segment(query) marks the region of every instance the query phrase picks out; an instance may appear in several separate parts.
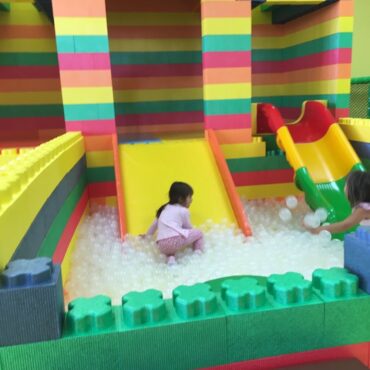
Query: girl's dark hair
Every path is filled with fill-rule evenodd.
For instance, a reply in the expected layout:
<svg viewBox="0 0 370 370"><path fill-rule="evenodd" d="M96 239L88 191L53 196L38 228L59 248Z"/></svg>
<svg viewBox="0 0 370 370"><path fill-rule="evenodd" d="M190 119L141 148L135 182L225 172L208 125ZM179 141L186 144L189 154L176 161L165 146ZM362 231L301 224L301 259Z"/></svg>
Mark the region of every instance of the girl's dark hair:
<svg viewBox="0 0 370 370"><path fill-rule="evenodd" d="M169 192L169 202L163 205L158 209L156 213L156 217L159 218L160 215L164 208L169 204L180 204L184 202L188 196L193 195L193 190L191 186L186 183L182 182L174 182L171 186Z"/></svg>
<svg viewBox="0 0 370 370"><path fill-rule="evenodd" d="M352 207L354 207L363 202L370 202L370 175L366 172L359 171L355 171L350 173L348 177L346 182L347 192L348 199Z"/></svg>

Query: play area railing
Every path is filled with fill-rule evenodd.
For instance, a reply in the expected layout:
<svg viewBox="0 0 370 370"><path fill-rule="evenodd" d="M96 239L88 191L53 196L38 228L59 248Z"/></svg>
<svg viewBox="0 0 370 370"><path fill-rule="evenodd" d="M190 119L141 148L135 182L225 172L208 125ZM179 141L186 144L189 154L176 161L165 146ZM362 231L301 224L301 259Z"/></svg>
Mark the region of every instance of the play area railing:
<svg viewBox="0 0 370 370"><path fill-rule="evenodd" d="M361 118L370 118L370 76L368 77L353 78L351 81L350 109L350 117Z"/></svg>

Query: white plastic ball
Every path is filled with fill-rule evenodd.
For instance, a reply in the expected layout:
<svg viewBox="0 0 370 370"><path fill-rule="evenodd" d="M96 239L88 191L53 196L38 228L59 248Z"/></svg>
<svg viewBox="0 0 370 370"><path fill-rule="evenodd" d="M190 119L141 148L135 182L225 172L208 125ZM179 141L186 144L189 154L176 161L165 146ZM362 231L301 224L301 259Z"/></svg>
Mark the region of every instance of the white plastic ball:
<svg viewBox="0 0 370 370"><path fill-rule="evenodd" d="M297 207L298 203L298 201L296 197L294 196L289 196L287 197L286 197L285 201L286 205L289 209L293 209Z"/></svg>
<svg viewBox="0 0 370 370"><path fill-rule="evenodd" d="M319 217L321 223L326 221L328 216L328 211L327 213L326 209L322 208L318 208L315 212L315 214L318 218Z"/></svg>
<svg viewBox="0 0 370 370"><path fill-rule="evenodd" d="M320 226L320 221L319 217L312 213L308 213L304 218L304 222L303 220L305 226L311 228L316 228Z"/></svg>
<svg viewBox="0 0 370 370"><path fill-rule="evenodd" d="M279 216L280 218L283 222L287 222L291 220L292 219L292 215L290 210L286 208L282 208L279 212Z"/></svg>
<svg viewBox="0 0 370 370"><path fill-rule="evenodd" d="M327 242L331 241L331 238L332 236L330 232L326 230L322 230L321 232L320 230L319 236L322 240Z"/></svg>

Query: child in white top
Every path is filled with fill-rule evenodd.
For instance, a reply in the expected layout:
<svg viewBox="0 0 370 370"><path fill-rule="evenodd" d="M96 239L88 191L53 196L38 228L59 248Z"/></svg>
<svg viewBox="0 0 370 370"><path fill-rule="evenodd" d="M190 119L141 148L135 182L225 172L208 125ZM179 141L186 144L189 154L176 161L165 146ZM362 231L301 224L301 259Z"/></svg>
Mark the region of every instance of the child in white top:
<svg viewBox="0 0 370 370"><path fill-rule="evenodd" d="M168 263L171 264L175 263L175 253L186 246L192 244L194 250L198 250L202 251L204 243L203 234L200 230L193 228L190 221L190 217L189 208L192 201L193 190L190 185L182 182L174 182L171 186L169 192L169 202L163 205L157 210L156 217L146 235L151 237L157 230L157 235L156 240L159 250L168 257Z"/></svg>
<svg viewBox="0 0 370 370"><path fill-rule="evenodd" d="M345 191L348 199L353 209L352 214L344 220L330 225L321 226L313 229L309 229L312 233L316 234L323 230L326 230L333 234L344 232L359 224L369 224L370 218L370 173L359 171L354 171L348 176L345 187Z"/></svg>

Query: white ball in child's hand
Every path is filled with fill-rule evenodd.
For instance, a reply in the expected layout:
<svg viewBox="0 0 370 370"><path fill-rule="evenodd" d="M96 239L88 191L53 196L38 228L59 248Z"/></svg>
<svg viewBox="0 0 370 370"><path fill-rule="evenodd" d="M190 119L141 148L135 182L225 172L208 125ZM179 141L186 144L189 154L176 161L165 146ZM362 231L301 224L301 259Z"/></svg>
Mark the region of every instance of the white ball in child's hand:
<svg viewBox="0 0 370 370"><path fill-rule="evenodd" d="M289 196L287 197L286 197L285 201L286 205L289 209L293 209L297 207L298 203L298 201L296 197L294 196Z"/></svg>
<svg viewBox="0 0 370 370"><path fill-rule="evenodd" d="M286 208L282 208L279 212L279 216L282 221L287 222L291 220L292 219L292 215L290 210Z"/></svg>
<svg viewBox="0 0 370 370"><path fill-rule="evenodd" d="M315 212L315 214L320 220L320 222L325 222L328 216L328 211L327 213L326 209L322 208L318 208Z"/></svg>
<svg viewBox="0 0 370 370"><path fill-rule="evenodd" d="M310 213L305 216L303 221L305 226L311 228L316 228L320 226L320 220L318 216L312 213Z"/></svg>
<svg viewBox="0 0 370 370"><path fill-rule="evenodd" d="M319 236L323 241L327 242L331 241L331 238L332 236L330 232L326 230L322 230L321 232L320 230Z"/></svg>

